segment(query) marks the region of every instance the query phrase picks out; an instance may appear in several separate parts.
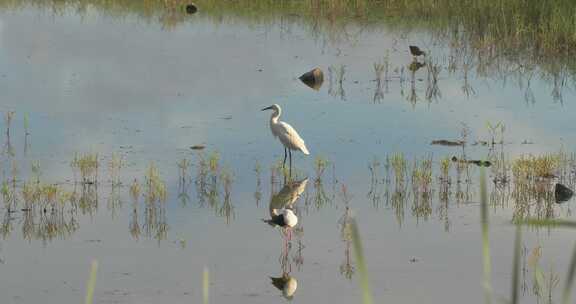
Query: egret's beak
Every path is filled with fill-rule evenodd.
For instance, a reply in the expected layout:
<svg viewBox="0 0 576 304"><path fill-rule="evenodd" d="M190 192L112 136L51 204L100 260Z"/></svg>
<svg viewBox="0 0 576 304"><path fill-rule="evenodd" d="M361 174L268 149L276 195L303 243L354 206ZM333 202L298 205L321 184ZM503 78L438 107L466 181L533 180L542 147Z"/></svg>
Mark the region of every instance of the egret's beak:
<svg viewBox="0 0 576 304"><path fill-rule="evenodd" d="M260 111L270 110L273 109L273 106L269 106L269 107L264 108Z"/></svg>

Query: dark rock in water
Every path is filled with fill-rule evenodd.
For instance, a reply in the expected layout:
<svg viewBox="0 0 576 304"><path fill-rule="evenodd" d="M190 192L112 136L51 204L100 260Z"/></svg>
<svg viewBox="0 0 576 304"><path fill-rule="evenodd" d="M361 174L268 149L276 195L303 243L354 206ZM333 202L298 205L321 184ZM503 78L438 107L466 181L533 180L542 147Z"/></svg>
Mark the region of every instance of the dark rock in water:
<svg viewBox="0 0 576 304"><path fill-rule="evenodd" d="M195 146L191 146L190 149L195 150L201 150L205 149L205 146L203 145L193 145Z"/></svg>
<svg viewBox="0 0 576 304"><path fill-rule="evenodd" d="M198 9L196 5L194 4L189 4L187 5L186 6L186 13L191 14L192 14L196 13Z"/></svg>
<svg viewBox="0 0 576 304"><path fill-rule="evenodd" d="M315 90L319 90L322 85L324 78L323 72L322 70L318 68L314 68L314 69L301 75L299 78L302 82L311 88Z"/></svg>
<svg viewBox="0 0 576 304"><path fill-rule="evenodd" d="M431 143L431 145L435 145L450 146L463 146L465 142L461 141L442 140L433 140Z"/></svg>
<svg viewBox="0 0 576 304"><path fill-rule="evenodd" d="M490 161L476 160L468 160L468 163L470 163L480 167L489 167L491 166L491 162Z"/></svg>
<svg viewBox="0 0 576 304"><path fill-rule="evenodd" d="M573 190L572 190L565 186L559 183L558 182L555 186L555 195L556 203L560 203L568 201L573 195L574 194Z"/></svg>

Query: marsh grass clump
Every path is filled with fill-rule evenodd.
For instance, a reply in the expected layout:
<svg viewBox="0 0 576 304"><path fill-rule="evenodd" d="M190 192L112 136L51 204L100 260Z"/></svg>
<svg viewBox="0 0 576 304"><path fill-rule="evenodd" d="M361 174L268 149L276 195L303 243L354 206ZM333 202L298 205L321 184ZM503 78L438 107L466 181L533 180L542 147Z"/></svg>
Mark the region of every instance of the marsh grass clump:
<svg viewBox="0 0 576 304"><path fill-rule="evenodd" d="M130 186L129 190L129 194L132 200L136 202L137 202L140 196L141 191L141 187L140 184L137 179L134 179Z"/></svg>
<svg viewBox="0 0 576 304"><path fill-rule="evenodd" d="M389 75L389 54L387 53L384 59L384 62L377 62L373 64L373 67L375 75L375 82L376 82L373 100L374 103L380 103L384 97L384 93L383 86L384 82L386 86L386 90L388 89Z"/></svg>
<svg viewBox="0 0 576 304"><path fill-rule="evenodd" d="M405 204L407 197L407 192L408 188L406 184L407 172L408 165L406 160L404 154L400 153L396 153L389 157L389 161L394 181L394 185L392 193L389 201L390 205L394 211L398 223L400 226L404 222L405 212Z"/></svg>
<svg viewBox="0 0 576 304"><path fill-rule="evenodd" d="M189 180L189 170L192 165L192 164L189 159L184 158L177 162L177 163L179 175L179 182L184 184L185 183Z"/></svg>
<svg viewBox="0 0 576 304"><path fill-rule="evenodd" d="M352 231L351 227L352 223L352 219L350 207L346 206L345 211L341 218L339 219L338 224L340 228L340 237L343 242L345 247L344 254L344 259L339 267L340 274L349 280L351 280L355 272L355 266L351 256L352 235Z"/></svg>
<svg viewBox="0 0 576 304"><path fill-rule="evenodd" d="M382 187L380 186L382 182L380 177L381 163L376 157L368 164L368 168L370 172L370 185L369 190L367 194L367 198L371 201L374 207L378 207L380 203L382 196Z"/></svg>
<svg viewBox="0 0 576 304"><path fill-rule="evenodd" d="M415 160L413 165L411 178L412 182L413 200L412 213L418 218L422 217L426 220L432 212L431 198L432 196L432 190L431 186L432 182L432 157L430 156L419 161Z"/></svg>
<svg viewBox="0 0 576 304"><path fill-rule="evenodd" d="M345 207L345 211L341 218L339 219L338 224L340 232L340 239L345 243L344 259L339 268L340 274L346 278L351 280L355 272L355 268L354 263L351 257L352 233L352 222L353 220L350 208L350 201L352 200L352 196L348 192L347 186L343 184L341 187L340 196L342 200Z"/></svg>
<svg viewBox="0 0 576 304"><path fill-rule="evenodd" d="M431 60L428 60L425 65L427 69L426 88L425 95L427 102L436 101L442 98L442 95L438 84L439 76L441 69L441 65Z"/></svg>
<svg viewBox="0 0 576 304"><path fill-rule="evenodd" d="M404 156L404 154L400 153L396 153L391 156L390 161L391 166L393 170L396 188L404 188L405 180L407 173L407 162Z"/></svg>
<svg viewBox="0 0 576 304"><path fill-rule="evenodd" d="M189 191L189 187L192 181L189 171L192 164L188 159L185 158L177 162L179 178L178 187L178 197L180 201L182 206L186 206L190 200Z"/></svg>
<svg viewBox="0 0 576 304"><path fill-rule="evenodd" d="M561 161L561 157L560 154L545 154L547 155L537 156L530 155L526 156L522 156L514 161L512 165L512 171L515 178L519 180L523 180L534 181L540 179L548 179L556 177L558 172Z"/></svg>
<svg viewBox="0 0 576 304"><path fill-rule="evenodd" d="M78 174L79 174L82 184L96 184L98 179L98 175L99 161L97 153L86 153L84 154L75 154L74 158L70 164L74 172L75 179Z"/></svg>
<svg viewBox="0 0 576 304"><path fill-rule="evenodd" d="M234 207L232 203L231 197L231 193L233 180L233 175L230 169L224 167L220 174L220 179L222 180L224 196L223 201L221 205L218 209L217 212L219 216L226 218L226 223L230 225L230 221L234 216Z"/></svg>
<svg viewBox="0 0 576 304"><path fill-rule="evenodd" d="M513 189L512 195L515 203L514 218L521 219L534 213L539 217L549 218L554 216L553 212L554 198L553 184L555 179L559 173L561 161L561 152L554 154L547 154L539 156L529 155L525 155L513 161L512 165Z"/></svg>
<svg viewBox="0 0 576 304"><path fill-rule="evenodd" d="M207 189L208 185L208 164L205 158L203 153L199 153L197 161L197 171L195 179L196 193L199 205L204 206L208 191Z"/></svg>
<svg viewBox="0 0 576 304"><path fill-rule="evenodd" d="M147 237L156 239L159 243L167 238L168 227L166 213L165 204L167 197L167 189L166 184L161 177L159 170L154 162L151 162L145 172L144 181L144 222L142 226L144 232ZM131 233L137 240L139 231L139 227L136 228L137 220L132 219ZM134 183L132 188L130 189L135 193L140 191ZM137 208L133 208L133 215L137 216Z"/></svg>
<svg viewBox="0 0 576 304"><path fill-rule="evenodd" d="M120 178L120 172L124 165L124 162L121 156L117 153L112 153L111 159L108 163L108 167L110 176L110 179L112 187L120 186L122 184Z"/></svg>
<svg viewBox="0 0 576 304"><path fill-rule="evenodd" d="M160 173L155 163L151 162L146 170L145 181L146 188L145 189L145 198L148 203L165 202L167 197L167 190L165 182L161 179Z"/></svg>
<svg viewBox="0 0 576 304"><path fill-rule="evenodd" d="M451 182L449 173L451 166L451 159L448 157L446 157L441 159L440 164L440 174L439 179L441 183L446 184L450 184Z"/></svg>
<svg viewBox="0 0 576 304"><path fill-rule="evenodd" d="M254 172L256 176L256 189L254 193L254 197L256 204L256 206L259 206L259 202L261 201L262 197L262 184L261 175L262 167L259 161L256 161L254 168Z"/></svg>
<svg viewBox="0 0 576 304"><path fill-rule="evenodd" d="M4 121L6 129L6 136L9 137L10 137L10 130L12 121L15 114L15 112L13 111L6 111L4 114Z"/></svg>
<svg viewBox="0 0 576 304"><path fill-rule="evenodd" d="M314 180L314 192L313 199L315 208L318 210L327 205L330 201L329 197L324 189L323 182L323 176L327 167L331 163L327 159L321 156L316 156L314 163L315 172L316 176Z"/></svg>
<svg viewBox="0 0 576 304"><path fill-rule="evenodd" d="M141 188L140 184L136 178L130 185L129 191L129 195L132 201L132 212L130 217L129 228L130 233L133 239L137 240L140 238L141 232L138 215L139 205L139 200L141 192Z"/></svg>
<svg viewBox="0 0 576 304"><path fill-rule="evenodd" d="M214 152L212 153L211 153L208 160L209 168L209 169L213 176L216 176L219 168L219 164L220 156L218 152Z"/></svg>

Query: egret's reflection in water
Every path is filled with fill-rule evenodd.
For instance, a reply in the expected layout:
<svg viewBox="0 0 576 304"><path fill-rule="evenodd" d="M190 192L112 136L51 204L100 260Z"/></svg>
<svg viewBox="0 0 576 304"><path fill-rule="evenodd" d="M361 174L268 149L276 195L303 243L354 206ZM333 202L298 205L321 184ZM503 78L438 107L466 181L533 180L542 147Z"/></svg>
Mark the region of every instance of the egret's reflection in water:
<svg viewBox="0 0 576 304"><path fill-rule="evenodd" d="M272 195L269 206L270 219L264 221L273 226L283 228L284 241L280 258L281 271L281 275L277 277L270 277L272 285L282 292L283 297L289 300L293 298L298 286L298 282L296 278L291 275L292 265L292 261L290 261L290 252L292 248L291 236L291 232L298 222L298 218L294 211L294 205L305 190L308 182L308 177L298 181L288 181L279 192ZM303 230L300 227L296 232L298 239L297 253L293 260L298 266L303 262L302 253L303 244L301 239Z"/></svg>

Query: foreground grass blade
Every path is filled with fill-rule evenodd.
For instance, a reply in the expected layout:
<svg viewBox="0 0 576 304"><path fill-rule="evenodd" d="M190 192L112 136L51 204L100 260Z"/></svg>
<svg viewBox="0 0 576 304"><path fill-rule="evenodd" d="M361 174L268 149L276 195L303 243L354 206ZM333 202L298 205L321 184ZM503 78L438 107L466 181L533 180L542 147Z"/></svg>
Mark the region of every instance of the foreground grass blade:
<svg viewBox="0 0 576 304"><path fill-rule="evenodd" d="M204 304L208 304L209 302L209 285L210 281L209 276L209 271L207 267L205 267L203 273L203 302Z"/></svg>
<svg viewBox="0 0 576 304"><path fill-rule="evenodd" d="M572 255L570 266L566 280L563 292L562 303L567 304L570 302L570 298L571 292L573 286L574 278L576 271L576 244L575 246Z"/></svg>
<svg viewBox="0 0 576 304"><path fill-rule="evenodd" d="M359 273L360 281L360 285L362 290L363 304L372 304L373 302L371 290L369 284L367 269L360 237L355 219L353 219L351 223L351 228L354 251Z"/></svg>
<svg viewBox="0 0 576 304"><path fill-rule="evenodd" d="M97 278L98 262L97 260L93 260L91 264L90 276L87 285L85 301L85 304L92 304L93 302L93 297Z"/></svg>
<svg viewBox="0 0 576 304"><path fill-rule="evenodd" d="M486 185L485 170L483 166L480 171L480 175L481 215L482 246L483 268L483 285L485 296L485 303L490 304L491 302L492 291L491 284L491 259L490 254L489 233L488 210L487 190Z"/></svg>
<svg viewBox="0 0 576 304"><path fill-rule="evenodd" d="M520 271L521 249L521 226L517 224L516 229L515 243L514 250L513 262L512 285L512 291L511 304L518 304L519 302L518 296L519 284Z"/></svg>

